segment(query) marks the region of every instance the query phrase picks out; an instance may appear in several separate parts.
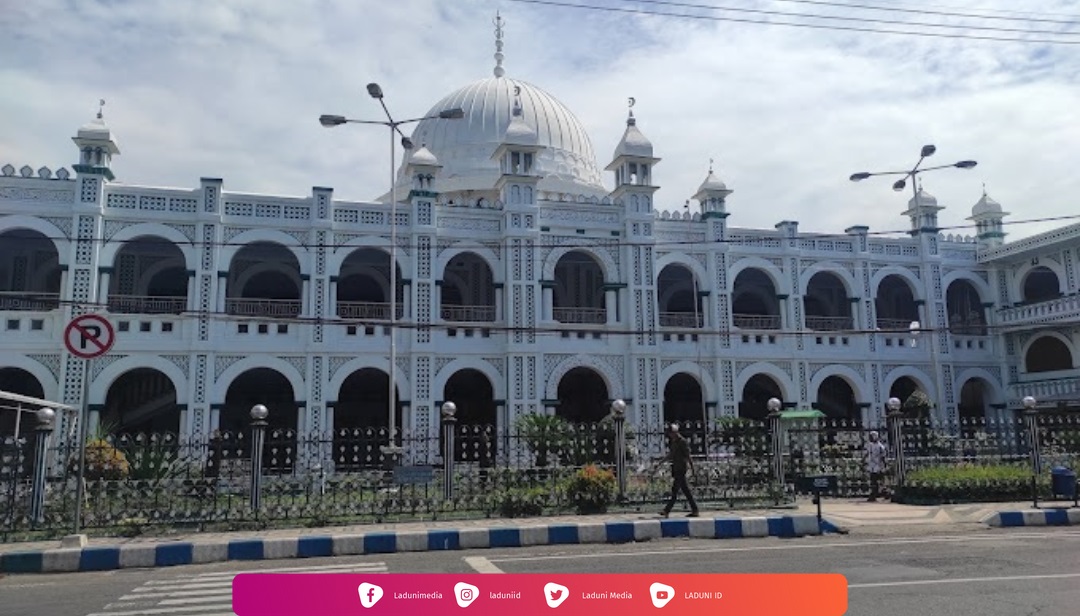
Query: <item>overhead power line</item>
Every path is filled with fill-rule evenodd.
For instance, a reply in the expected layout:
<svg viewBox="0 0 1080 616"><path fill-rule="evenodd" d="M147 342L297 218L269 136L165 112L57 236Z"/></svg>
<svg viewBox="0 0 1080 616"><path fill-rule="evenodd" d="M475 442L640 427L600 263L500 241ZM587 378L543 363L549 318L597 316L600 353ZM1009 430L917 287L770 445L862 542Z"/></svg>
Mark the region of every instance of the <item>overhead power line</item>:
<svg viewBox="0 0 1080 616"><path fill-rule="evenodd" d="M758 9L727 7L663 0L633 0L634 3L729 12L737 13L787 17L796 17L812 19L875 24L914 26L944 29L959 29L975 31L1067 36L1080 36L1080 33L1055 30L1036 30L1025 28L952 24L924 21L903 21L892 19L869 18L856 16L828 15ZM909 11L914 14L921 11Z"/></svg>
<svg viewBox="0 0 1080 616"><path fill-rule="evenodd" d="M921 8L914 5L877 5L861 3L853 3L833 2L822 0L773 0L778 2L874 11L904 13L1005 21L1046 23L1073 26L1080 24L1080 15L1011 11L1007 10L970 8L945 10L945 7L931 5ZM1052 15L1072 18L1067 20L1053 19L1042 17L1021 17L1018 15ZM961 11L982 11L979 13L970 13Z"/></svg>
<svg viewBox="0 0 1080 616"><path fill-rule="evenodd" d="M579 3L562 2L554 0L507 0L512 2L605 12L724 22L779 26L878 34L888 34L945 39L961 39L994 42L1008 42L1053 45L1079 45L1080 40L1068 40L1037 38L1004 37L972 34L863 27L850 25L810 23L739 17L668 12L644 9L613 6L602 6ZM894 25L905 26L917 25L910 22L896 21ZM954 26L958 30L965 30L966 26ZM1072 34L1065 32L1065 37Z"/></svg>
<svg viewBox="0 0 1080 616"><path fill-rule="evenodd" d="M551 235L543 235L529 248L533 249L578 248L592 248L596 246L669 248L703 246L720 244L753 245L753 241L742 238L718 240L627 241L608 237L581 237L581 243L544 242ZM178 243L186 246L199 247L207 246L236 247L249 246L256 243L267 243L271 240L239 241L217 241L189 240L177 242L158 236L144 235L137 238L120 241L98 237L91 238L87 241L100 244L111 243L151 245L174 245ZM1061 222L1080 219L1080 214L1075 214L1005 221L1001 222L1003 226L1052 222ZM854 236L845 233L806 233L798 235L795 240L833 240L850 239ZM323 247L332 249L351 247L358 248L381 248L376 246L353 246L346 242L330 242L321 244L298 241L299 246L307 249ZM892 230L870 231L866 234L871 237L909 235L911 229L894 229ZM34 235L26 234L22 238L41 238L53 241L73 242L82 241L77 238L39 234L31 230ZM479 239L473 242L454 240L452 247L485 249L489 246ZM939 232L973 230L976 224L962 224L939 227ZM779 235L763 236L755 240L774 240L785 241L790 239ZM728 232L735 234L742 232L757 232L763 230L736 228ZM658 220L658 222L685 223L698 221L687 221L680 219ZM490 240L501 244L506 239L501 237ZM355 230L347 230L349 234L355 235ZM8 230L3 233L24 230ZM678 232L687 232L681 228ZM380 237L378 233L371 237Z"/></svg>
<svg viewBox="0 0 1080 616"><path fill-rule="evenodd" d="M837 330L806 330L754 328L720 329L666 326L655 329L639 329L568 323L529 327L511 326L496 322L454 322L442 321L427 323L401 320L351 319L333 316L323 317L290 316L286 317L237 315L222 311L194 311L186 310L179 313L110 313L114 320L121 319L136 321L140 319L171 317L195 320L204 317L214 321L253 324L282 324L340 326L354 326L359 328L415 330L419 329L438 330L482 330L501 333L521 333L561 337L578 335L625 336L653 335L709 338L726 336L823 337L838 337L882 334L896 336L917 337L939 332L967 335L962 330L977 327L988 333L1005 329L1009 326L989 324L950 326L938 328L923 326L917 329L903 328L896 329L856 328ZM52 302L82 310L97 311L107 309L108 303L50 298ZM5 298L43 301L41 293L25 292L25 295L7 294ZM261 298L227 298L233 300L260 301ZM823 318L856 318L827 316ZM756 316L778 316L774 315L751 315Z"/></svg>

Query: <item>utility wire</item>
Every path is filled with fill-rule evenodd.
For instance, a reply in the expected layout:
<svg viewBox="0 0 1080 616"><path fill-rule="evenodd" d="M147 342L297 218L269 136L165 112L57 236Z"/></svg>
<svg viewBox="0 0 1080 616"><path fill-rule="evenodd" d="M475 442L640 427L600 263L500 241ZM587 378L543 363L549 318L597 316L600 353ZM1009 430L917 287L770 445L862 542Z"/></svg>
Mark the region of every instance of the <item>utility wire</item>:
<svg viewBox="0 0 1080 616"><path fill-rule="evenodd" d="M1060 36L1080 36L1078 32L1062 32L1058 30L1035 30L1031 29L939 23L923 21L900 21L893 19L880 19L852 16L826 15L758 9L736 8L670 1L666 0L633 0L634 3L641 4L668 6L761 15L803 18L872 24L898 25L978 31L1047 35ZM913 13L919 13L922 11L909 11ZM1076 26L1075 22L1069 26Z"/></svg>
<svg viewBox="0 0 1080 616"><path fill-rule="evenodd" d="M1054 39L1002 37L967 34L875 28L780 21L775 20L665 12L643 9L568 3L551 0L506 0L511 2L607 12L723 22L781 26L878 34L891 34L935 38L976 40L994 42L1010 42L1053 45L1079 45L1080 40L1058 40ZM908 22L896 22L898 26ZM965 29L962 25L956 29Z"/></svg>
<svg viewBox="0 0 1080 616"><path fill-rule="evenodd" d="M665 327L654 329L607 328L583 324L562 323L556 326L516 327L497 323L471 322L445 322L421 323L403 320L355 319L336 317L310 317L296 316L282 317L237 315L220 311L185 311L178 313L161 314L111 313L112 319L128 319L135 321L140 319L171 317L194 319L205 317L213 321L256 324L280 324L344 326L414 330L418 329L441 330L486 330L492 332L568 336L580 334L624 336L657 335L715 337L731 336L822 337L834 337L881 334L886 335L901 335L909 337L940 332L971 336L959 330L976 328L988 332L1006 329L1005 325L987 324L951 326L936 328L924 326L913 330L907 327L894 329L856 328L837 330L808 330L742 328L726 330L705 328ZM52 302L85 310L107 309L107 303L48 298ZM24 295L6 295L5 298L23 298L29 300L45 301L41 293L25 292ZM262 301L262 298L227 298L239 301ZM822 316L822 318L856 318L839 316ZM691 315L693 311L679 314ZM755 316L778 316L774 315L750 315Z"/></svg>
<svg viewBox="0 0 1080 616"><path fill-rule="evenodd" d="M581 243L559 243L542 241L551 235L541 235L538 241L534 241L530 249L581 248L591 248L599 246L620 247L646 247L663 248L683 246L704 246L720 244L745 245L752 246L769 240L784 241L791 239L778 235L763 235L752 238L742 238L718 240L627 241L614 239L610 237L581 238ZM33 231L23 232L18 239L42 239L67 242L117 243L152 246L180 244L193 247L216 246L224 247L247 246L259 243L274 243L273 240L239 241L218 241L188 240L177 242L157 236L145 235L122 241L97 237L86 239L41 234ZM1005 221L1001 222L1003 226L1067 221L1080 219L1080 214L1076 214ZM833 240L850 239L854 236L845 233L801 233L794 240ZM454 248L467 248L486 249L490 243L499 243L502 248L507 238L493 238L489 243L478 240L474 243L452 239ZM297 246L308 249L319 248L344 248L348 247L381 249L381 247L352 246L348 243L329 242L323 243L298 242ZM910 235L911 229L896 229L892 230L868 231L867 235L872 237ZM972 230L977 226L971 223L938 227L938 231ZM729 227L729 233L738 235L744 232L761 232L766 230ZM686 223L682 218L656 219L656 222ZM356 235L355 230L348 229L335 232ZM511 238L515 241L529 238ZM372 233L370 237L382 237ZM15 235L11 230L5 233Z"/></svg>
<svg viewBox="0 0 1080 616"><path fill-rule="evenodd" d="M821 0L773 0L778 2L874 11L905 13L910 13L922 15L936 15L948 17L960 17L978 19L1045 23L1073 26L1080 24L1080 15L1076 15L1052 13L1040 13L990 9L971 8L943 10L948 7L928 6L924 8L917 8L913 5L895 5L891 6L853 3L832 2ZM1053 15L1072 18L1068 20L1053 19L1036 17L1021 17L1017 15ZM999 13L1000 15L960 12L964 10L981 11L988 13ZM643 2L648 0L637 0Z"/></svg>

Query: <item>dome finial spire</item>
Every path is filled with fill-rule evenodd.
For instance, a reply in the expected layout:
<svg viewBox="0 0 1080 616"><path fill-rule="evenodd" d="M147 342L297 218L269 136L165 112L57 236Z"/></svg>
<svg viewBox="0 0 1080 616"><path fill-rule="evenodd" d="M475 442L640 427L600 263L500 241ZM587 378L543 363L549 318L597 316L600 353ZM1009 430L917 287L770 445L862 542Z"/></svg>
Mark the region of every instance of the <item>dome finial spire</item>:
<svg viewBox="0 0 1080 616"><path fill-rule="evenodd" d="M713 174L714 164L714 159L710 157L709 162L709 174Z"/></svg>
<svg viewBox="0 0 1080 616"><path fill-rule="evenodd" d="M627 125L632 126L636 124L636 121L632 109L636 102L636 99L633 97L628 97L628 114Z"/></svg>
<svg viewBox="0 0 1080 616"><path fill-rule="evenodd" d="M97 115L97 119L103 119L103 108L106 102L104 99L99 99L99 109Z"/></svg>
<svg viewBox="0 0 1080 616"><path fill-rule="evenodd" d="M496 19L492 22L495 26L496 44L496 52L494 56L496 63L493 74L497 77L503 77L505 73L505 69L501 66L504 59L503 48L503 29L505 22L497 9Z"/></svg>

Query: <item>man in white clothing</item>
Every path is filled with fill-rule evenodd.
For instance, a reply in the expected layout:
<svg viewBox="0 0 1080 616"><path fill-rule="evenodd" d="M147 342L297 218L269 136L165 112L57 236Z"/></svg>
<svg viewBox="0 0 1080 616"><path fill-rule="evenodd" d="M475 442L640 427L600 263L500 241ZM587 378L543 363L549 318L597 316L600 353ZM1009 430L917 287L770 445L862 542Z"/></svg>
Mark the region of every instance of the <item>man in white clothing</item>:
<svg viewBox="0 0 1080 616"><path fill-rule="evenodd" d="M869 502L875 502L879 495L880 483L886 470L887 460L887 447L880 441L878 432L872 430L869 435L869 440L866 444L866 464L870 482L870 493Z"/></svg>

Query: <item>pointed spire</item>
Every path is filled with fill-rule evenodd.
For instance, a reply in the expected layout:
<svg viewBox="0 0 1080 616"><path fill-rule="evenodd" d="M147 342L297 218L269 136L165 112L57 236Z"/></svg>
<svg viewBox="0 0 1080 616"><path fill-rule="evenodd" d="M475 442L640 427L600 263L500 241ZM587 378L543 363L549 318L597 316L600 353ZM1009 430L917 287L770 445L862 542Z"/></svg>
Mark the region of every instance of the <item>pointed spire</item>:
<svg viewBox="0 0 1080 616"><path fill-rule="evenodd" d="M99 99L99 109L97 115L97 119L103 119L103 106L104 108L106 102L105 99Z"/></svg>
<svg viewBox="0 0 1080 616"><path fill-rule="evenodd" d="M636 126L636 120L634 117L632 109L636 102L636 99L633 97L629 97L628 102L628 113L627 126Z"/></svg>
<svg viewBox="0 0 1080 616"><path fill-rule="evenodd" d="M496 63L494 70L495 77L499 78L505 76L505 70L502 65L504 59L503 48L503 27L505 23L497 9L497 14L496 18L493 22L495 26L496 44L496 52L494 56Z"/></svg>

